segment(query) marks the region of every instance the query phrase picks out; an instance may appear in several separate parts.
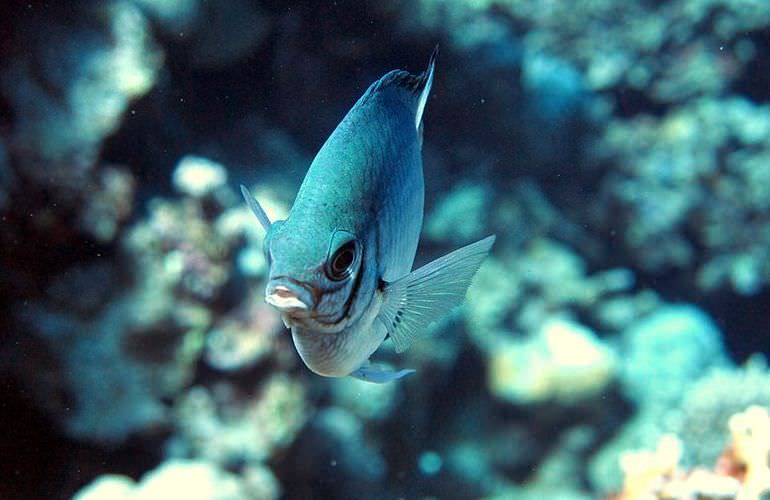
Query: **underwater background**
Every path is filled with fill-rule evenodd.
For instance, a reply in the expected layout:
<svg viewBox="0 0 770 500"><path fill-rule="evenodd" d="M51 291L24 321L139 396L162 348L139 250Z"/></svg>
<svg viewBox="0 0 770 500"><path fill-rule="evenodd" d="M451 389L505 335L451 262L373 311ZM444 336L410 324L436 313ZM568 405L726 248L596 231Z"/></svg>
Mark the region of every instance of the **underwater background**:
<svg viewBox="0 0 770 500"><path fill-rule="evenodd" d="M124 0L4 1L0 7L0 297L0 499L152 499L471 498L528 499L757 499L770 492L770 374L765 357L770 351L770 6L767 0L523 0L391 1ZM384 385L315 376L303 366L277 313L264 303L263 232L237 192L241 182L251 188L273 219L285 217L311 159L338 122L369 84L393 68L422 71L435 44L441 47L424 122L425 220L416 266L493 232L498 239L461 307L403 355L385 343L373 359L418 371L408 378Z"/></svg>

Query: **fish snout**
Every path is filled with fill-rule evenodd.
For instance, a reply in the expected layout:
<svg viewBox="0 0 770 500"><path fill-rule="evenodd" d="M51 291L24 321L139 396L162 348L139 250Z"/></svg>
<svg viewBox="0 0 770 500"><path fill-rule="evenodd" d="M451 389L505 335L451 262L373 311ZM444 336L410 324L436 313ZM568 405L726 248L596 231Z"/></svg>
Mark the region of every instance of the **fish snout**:
<svg viewBox="0 0 770 500"><path fill-rule="evenodd" d="M312 291L308 286L294 281L280 278L271 280L266 287L266 302L283 312L290 312L309 311L313 309L315 302Z"/></svg>

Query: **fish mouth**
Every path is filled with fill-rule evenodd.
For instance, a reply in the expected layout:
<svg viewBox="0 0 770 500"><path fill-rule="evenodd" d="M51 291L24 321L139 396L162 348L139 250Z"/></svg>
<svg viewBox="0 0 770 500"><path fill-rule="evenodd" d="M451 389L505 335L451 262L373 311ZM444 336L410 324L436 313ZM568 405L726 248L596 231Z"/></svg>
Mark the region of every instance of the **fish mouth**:
<svg viewBox="0 0 770 500"><path fill-rule="evenodd" d="M273 278L267 285L265 297L266 302L282 312L291 313L297 313L310 312L315 305L313 289L307 284L287 278Z"/></svg>

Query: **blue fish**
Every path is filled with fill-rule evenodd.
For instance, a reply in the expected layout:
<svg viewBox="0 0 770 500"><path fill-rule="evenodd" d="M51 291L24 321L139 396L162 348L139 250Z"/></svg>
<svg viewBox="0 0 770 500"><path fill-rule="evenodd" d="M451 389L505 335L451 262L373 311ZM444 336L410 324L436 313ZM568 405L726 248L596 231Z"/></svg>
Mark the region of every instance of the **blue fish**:
<svg viewBox="0 0 770 500"><path fill-rule="evenodd" d="M462 302L469 284L494 243L493 235L454 251L412 272L423 219L424 187L421 153L423 124L422 118L433 80L437 50L433 51L427 70L417 76L401 70L391 71L373 83L337 126L311 164L286 220L272 222L245 187L240 187L245 200L267 233L263 245L269 267L266 301L279 310L301 358L311 371L326 377L351 376L380 384L408 375L415 370L384 371L370 365L368 359L388 337L398 353L403 352L436 321Z"/></svg>

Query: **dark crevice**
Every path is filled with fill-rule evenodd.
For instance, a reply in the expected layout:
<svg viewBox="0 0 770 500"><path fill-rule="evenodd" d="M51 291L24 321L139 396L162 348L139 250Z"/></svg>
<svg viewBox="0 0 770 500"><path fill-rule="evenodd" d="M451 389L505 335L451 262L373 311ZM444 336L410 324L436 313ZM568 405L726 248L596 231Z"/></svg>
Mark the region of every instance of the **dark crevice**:
<svg viewBox="0 0 770 500"><path fill-rule="evenodd" d="M617 89L613 94L615 100L614 115L617 118L630 118L640 114L649 115L655 117L663 117L669 108L666 104L655 101L648 92L643 89L637 89L626 87Z"/></svg>
<svg viewBox="0 0 770 500"><path fill-rule="evenodd" d="M703 305L711 314L713 318L724 334L724 341L729 354L734 361L741 363L754 353L761 353L770 357L770 317L767 313L770 309L770 289L766 288L755 295L746 296L728 292L723 292L704 297Z"/></svg>
<svg viewBox="0 0 770 500"><path fill-rule="evenodd" d="M36 407L27 391L13 378L0 373L0 421L13 424L7 431L0 452L0 459L3 465L0 475L0 498L7 500L17 500L33 498L68 499L80 488L100 474L123 474L136 479L160 462L162 458L162 443L167 436L160 435L129 439L122 445L113 449L109 449L74 441L62 434L52 419Z"/></svg>
<svg viewBox="0 0 770 500"><path fill-rule="evenodd" d="M741 94L754 101L762 104L770 102L770 65L767 64L770 59L770 28L753 32L745 38L752 44L756 52L753 57L744 68L742 73L735 81L732 86L732 91L737 94Z"/></svg>

